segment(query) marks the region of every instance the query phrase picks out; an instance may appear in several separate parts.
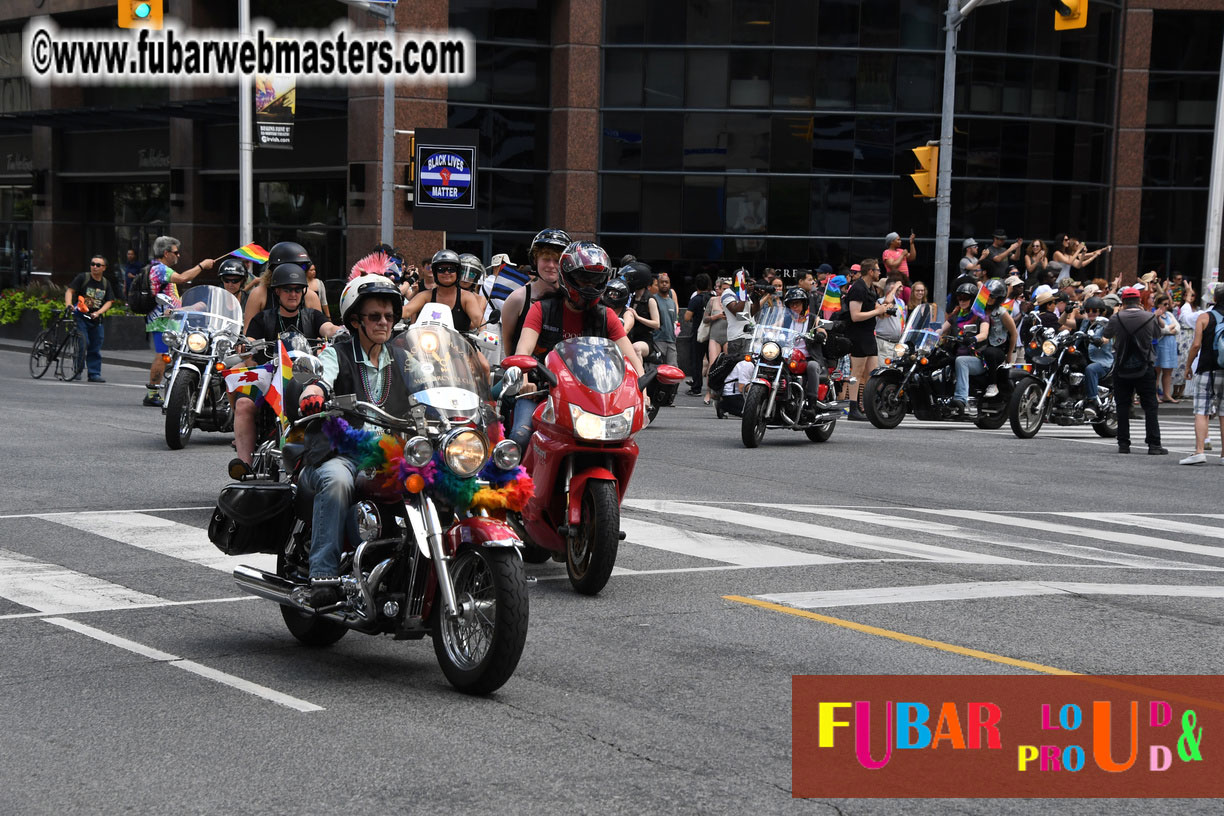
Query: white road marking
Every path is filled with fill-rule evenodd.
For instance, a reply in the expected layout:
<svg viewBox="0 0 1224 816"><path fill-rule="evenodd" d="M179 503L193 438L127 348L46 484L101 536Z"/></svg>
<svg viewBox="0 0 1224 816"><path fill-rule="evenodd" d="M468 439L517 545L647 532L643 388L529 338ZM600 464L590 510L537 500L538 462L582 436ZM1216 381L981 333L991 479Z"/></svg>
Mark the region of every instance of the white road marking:
<svg viewBox="0 0 1224 816"><path fill-rule="evenodd" d="M970 510L936 510L924 508L913 508L918 513L955 517L959 519L975 520L987 523L1047 531L1141 547L1209 556L1215 558L1224 558L1224 547L1201 545L1116 531L1105 531L1034 519Z"/></svg>
<svg viewBox="0 0 1224 816"><path fill-rule="evenodd" d="M45 518L51 520L58 516L113 514L138 513L171 512L177 512L207 510L212 510L213 506L204 506L202 507L174 507L139 509L121 510L67 511L45 513L29 513L0 515L0 519L39 518Z"/></svg>
<svg viewBox="0 0 1224 816"><path fill-rule="evenodd" d="M226 556L209 541L206 530L144 513L129 512L110 514L79 513L61 516L47 517L48 521L170 557L229 573L238 565L243 564L268 571L275 571L276 555L260 554L241 556Z"/></svg>
<svg viewBox="0 0 1224 816"><path fill-rule="evenodd" d="M1187 586L1019 581L996 582L973 582L916 586L901 586L815 592L783 593L754 596L762 600L802 609L941 601L967 600L1024 596L1069 594L1075 595L1148 596L1175 597L1224 598L1224 586Z"/></svg>
<svg viewBox="0 0 1224 816"><path fill-rule="evenodd" d="M627 540L636 545L748 567L774 567L837 563L845 559L803 552L768 544L739 540L626 518L621 518L621 528L627 535Z"/></svg>
<svg viewBox="0 0 1224 816"><path fill-rule="evenodd" d="M159 662L163 662L196 675L301 712L322 711L323 707L317 705L184 658L144 645L67 618L45 618L46 622Z"/></svg>
<svg viewBox="0 0 1224 816"><path fill-rule="evenodd" d="M1180 532L1202 537L1224 539L1224 528L1218 528L1160 517L1154 518L1137 514L1111 513L1057 512L1050 515L1080 519L1167 532Z"/></svg>
<svg viewBox="0 0 1224 816"><path fill-rule="evenodd" d="M24 555L6 550L0 550L0 596L43 613L61 614L108 609L119 609L161 604L163 599L122 586L54 564L44 563Z"/></svg>
<svg viewBox="0 0 1224 816"><path fill-rule="evenodd" d="M1134 567L1161 569L1179 569L1195 571L1217 571L1219 568L1146 556L1114 552L1091 546L1017 539L1002 537L996 533L970 529L931 521L842 508L835 509L826 507L779 504L765 504L764 506L838 518L889 527L927 532L946 537L999 546L1016 548L1049 554ZM1090 514L1085 514L1085 518L1096 518Z"/></svg>
<svg viewBox="0 0 1224 816"><path fill-rule="evenodd" d="M961 563L976 563L1021 565L1027 562L1000 556L993 556L839 529L728 509L723 507L702 505L664 500L626 500L625 506L667 514L701 518L729 523L755 530L773 532L875 551L892 553L929 561Z"/></svg>
<svg viewBox="0 0 1224 816"><path fill-rule="evenodd" d="M120 606L94 608L82 611L94 612L103 611L120 611L177 606L239 602L243 601L258 600L257 596L251 595L220 598L180 601L162 600L156 603L142 604L131 604ZM65 611L47 611L43 612L13 613L0 615L0 620L6 620L42 617L52 614L70 614Z"/></svg>

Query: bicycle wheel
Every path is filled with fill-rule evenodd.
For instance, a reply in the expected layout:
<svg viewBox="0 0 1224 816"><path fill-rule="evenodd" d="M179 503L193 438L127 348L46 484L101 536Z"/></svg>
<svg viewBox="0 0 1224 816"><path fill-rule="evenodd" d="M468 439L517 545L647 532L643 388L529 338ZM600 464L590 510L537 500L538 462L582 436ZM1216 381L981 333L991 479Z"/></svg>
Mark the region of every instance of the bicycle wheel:
<svg viewBox="0 0 1224 816"><path fill-rule="evenodd" d="M86 345L84 336L73 326L68 331L62 347L61 355L66 370L70 371L70 376L65 376L65 380L75 380L80 377L86 366Z"/></svg>
<svg viewBox="0 0 1224 816"><path fill-rule="evenodd" d="M54 359L54 347L51 343L52 330L43 330L36 336L30 353L29 366L31 376L35 379L39 379L44 376Z"/></svg>

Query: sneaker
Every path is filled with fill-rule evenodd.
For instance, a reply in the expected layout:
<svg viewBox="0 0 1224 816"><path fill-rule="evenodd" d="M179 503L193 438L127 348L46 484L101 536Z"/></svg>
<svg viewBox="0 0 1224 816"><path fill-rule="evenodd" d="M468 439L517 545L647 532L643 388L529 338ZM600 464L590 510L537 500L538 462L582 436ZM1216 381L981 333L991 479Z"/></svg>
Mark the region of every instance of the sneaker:
<svg viewBox="0 0 1224 816"><path fill-rule="evenodd" d="M1118 443L1118 454L1129 454L1131 451L1129 443Z"/></svg>
<svg viewBox="0 0 1224 816"><path fill-rule="evenodd" d="M1203 464L1207 461L1205 453L1196 453L1179 460L1179 465L1192 465Z"/></svg>
<svg viewBox="0 0 1224 816"><path fill-rule="evenodd" d="M1155 446L1149 446L1147 451L1148 455L1166 455L1170 452L1166 449L1161 446L1157 445Z"/></svg>
<svg viewBox="0 0 1224 816"><path fill-rule="evenodd" d="M988 386L983 394L984 398L991 398L996 396L1000 393L997 385L993 385Z"/></svg>
<svg viewBox="0 0 1224 816"><path fill-rule="evenodd" d="M100 376L90 376L88 379L89 382L94 383L104 383L107 381Z"/></svg>
<svg viewBox="0 0 1224 816"><path fill-rule="evenodd" d="M153 394L147 394L142 401L142 405L148 407L162 407L164 403L160 394L155 393Z"/></svg>

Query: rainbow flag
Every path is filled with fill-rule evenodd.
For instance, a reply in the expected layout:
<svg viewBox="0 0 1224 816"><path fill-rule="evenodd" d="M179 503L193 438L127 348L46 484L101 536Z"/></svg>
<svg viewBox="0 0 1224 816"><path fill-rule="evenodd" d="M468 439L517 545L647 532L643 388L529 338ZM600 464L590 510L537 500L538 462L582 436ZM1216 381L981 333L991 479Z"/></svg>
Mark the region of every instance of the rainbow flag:
<svg viewBox="0 0 1224 816"><path fill-rule="evenodd" d="M821 313L834 313L841 308L841 295L839 290L826 285L826 289L822 301L820 309Z"/></svg>
<svg viewBox="0 0 1224 816"><path fill-rule="evenodd" d="M286 390L286 382L292 378L292 362L282 341L278 340L278 361L273 361L270 376L270 385L266 394L266 401L276 414L283 428L287 423L287 418L284 407L284 397Z"/></svg>
<svg viewBox="0 0 1224 816"><path fill-rule="evenodd" d="M983 283L980 287L975 300L971 308L972 314L982 319L986 319L987 315L986 307L988 302L988 295L987 288Z"/></svg>
<svg viewBox="0 0 1224 816"><path fill-rule="evenodd" d="M248 261L261 264L266 263L269 257L269 252L255 243L250 243L231 252L229 256L236 257Z"/></svg>
<svg viewBox="0 0 1224 816"><path fill-rule="evenodd" d="M254 397L256 404L263 402L270 385L274 364L269 363L261 366L226 369L222 373L228 393L240 394Z"/></svg>
<svg viewBox="0 0 1224 816"><path fill-rule="evenodd" d="M737 300L746 301L749 299L747 271L742 268L736 271L734 278L734 289Z"/></svg>

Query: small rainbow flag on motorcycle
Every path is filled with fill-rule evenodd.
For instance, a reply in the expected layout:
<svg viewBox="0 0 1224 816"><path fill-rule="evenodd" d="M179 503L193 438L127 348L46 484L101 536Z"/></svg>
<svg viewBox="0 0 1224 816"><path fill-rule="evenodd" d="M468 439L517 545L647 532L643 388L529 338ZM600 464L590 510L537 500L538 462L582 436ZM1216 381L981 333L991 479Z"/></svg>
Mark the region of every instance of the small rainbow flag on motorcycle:
<svg viewBox="0 0 1224 816"><path fill-rule="evenodd" d="M274 364L269 363L261 366L226 369L222 373L228 392L254 397L256 405L264 401L266 393L270 385Z"/></svg>
<svg viewBox="0 0 1224 816"><path fill-rule="evenodd" d="M287 381L292 378L292 362L282 340L278 340L278 364L274 360L270 378L270 384L266 396L266 401L276 414L281 423L282 427L287 424L287 418L284 406L284 398Z"/></svg>
<svg viewBox="0 0 1224 816"><path fill-rule="evenodd" d="M269 257L269 252L256 243L250 243L239 248L229 253L229 256L236 257L248 261L261 264L266 263Z"/></svg>
<svg viewBox="0 0 1224 816"><path fill-rule="evenodd" d="M987 312L986 308L989 296L987 288L983 283L980 287L975 300L971 308L972 314L982 319L987 318Z"/></svg>

